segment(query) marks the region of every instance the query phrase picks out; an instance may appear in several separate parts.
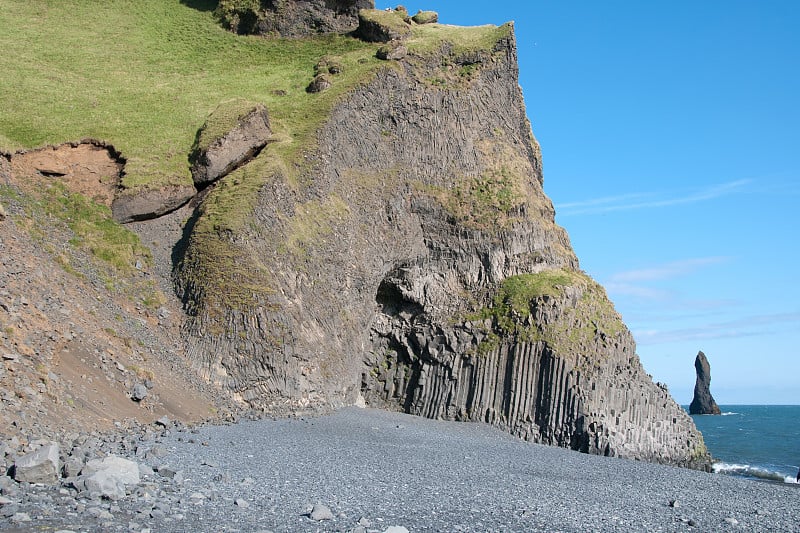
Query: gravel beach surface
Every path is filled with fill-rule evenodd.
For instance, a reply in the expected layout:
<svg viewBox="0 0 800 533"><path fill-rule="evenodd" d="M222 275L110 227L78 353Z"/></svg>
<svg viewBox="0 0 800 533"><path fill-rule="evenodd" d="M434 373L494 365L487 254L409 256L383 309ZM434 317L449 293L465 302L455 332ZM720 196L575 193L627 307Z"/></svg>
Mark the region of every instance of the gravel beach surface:
<svg viewBox="0 0 800 533"><path fill-rule="evenodd" d="M348 408L324 417L239 422L231 425L167 430L140 443L133 457L142 465L142 482L116 501L70 495L65 489L27 488L17 510L32 521L0 522L0 529L33 530L172 532L200 531L285 532L310 531L404 532L427 531L800 531L800 494L796 487L618 459L593 456L524 442L485 425L436 421L400 414L368 409Z"/></svg>

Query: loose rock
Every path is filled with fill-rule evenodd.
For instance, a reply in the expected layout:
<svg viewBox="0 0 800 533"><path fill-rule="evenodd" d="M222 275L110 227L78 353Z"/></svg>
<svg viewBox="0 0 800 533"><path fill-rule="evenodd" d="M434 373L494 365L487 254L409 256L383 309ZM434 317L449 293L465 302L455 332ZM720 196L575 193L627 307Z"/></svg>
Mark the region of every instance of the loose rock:
<svg viewBox="0 0 800 533"><path fill-rule="evenodd" d="M328 75L324 74L319 74L313 79L309 85L306 90L309 93L319 93L324 91L331 87L332 83L331 79Z"/></svg>
<svg viewBox="0 0 800 533"><path fill-rule="evenodd" d="M37 450L16 460L14 470L14 477L16 481L21 482L53 484L57 482L59 470L59 446L55 443L50 443L43 446Z"/></svg>
<svg viewBox="0 0 800 533"><path fill-rule="evenodd" d="M146 386L141 383L137 383L133 388L131 395L131 399L137 402L140 402L146 398L148 394L148 390Z"/></svg>
<svg viewBox="0 0 800 533"><path fill-rule="evenodd" d="M326 506L322 504L318 503L313 506L309 516L313 520L321 521L326 520L332 520L334 516L331 510Z"/></svg>
<svg viewBox="0 0 800 533"><path fill-rule="evenodd" d="M383 533L409 533L409 530L403 526L397 526L393 525L385 529Z"/></svg>
<svg viewBox="0 0 800 533"><path fill-rule="evenodd" d="M407 56L408 52L407 48L403 45L399 43L390 43L379 48L376 54L376 58L383 60L400 60Z"/></svg>
<svg viewBox="0 0 800 533"><path fill-rule="evenodd" d="M114 500L125 498L127 485L137 485L140 481L138 463L116 456L109 456L101 460L96 459L88 462L82 472L83 482L86 489L93 493L99 493L102 497Z"/></svg>

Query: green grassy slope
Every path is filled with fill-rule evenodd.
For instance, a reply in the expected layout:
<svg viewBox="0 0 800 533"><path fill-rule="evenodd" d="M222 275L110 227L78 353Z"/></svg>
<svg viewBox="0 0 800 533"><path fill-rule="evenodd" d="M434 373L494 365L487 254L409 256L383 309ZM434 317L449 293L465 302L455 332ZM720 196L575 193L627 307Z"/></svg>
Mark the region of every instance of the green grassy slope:
<svg viewBox="0 0 800 533"><path fill-rule="evenodd" d="M220 28L210 11L196 10L176 0L0 0L0 132L0 150L9 151L88 137L109 141L127 160L125 186L191 184L187 158L196 133L210 111L227 98L241 98L264 103L270 110L275 131L286 141L281 148L291 155L324 119L334 99L380 65L374 57L376 46L345 37L327 37L299 40L274 40L237 36ZM332 89L314 96L305 92L317 61L324 55L335 55L345 68Z"/></svg>
<svg viewBox="0 0 800 533"><path fill-rule="evenodd" d="M214 1L153 0L0 0L0 152L90 138L111 142L127 161L123 186L130 189L169 184L191 185L188 155L197 132L210 112L227 99L242 99L267 105L278 143L273 150L289 165L310 141L338 98L385 64L374 57L379 45L347 37L333 36L289 40L238 36L223 29L213 17ZM409 47L417 53L436 53L443 42L452 42L455 51L487 49L508 32L510 27L459 28L434 24L414 27ZM314 64L327 55L342 66L331 89L316 95L304 91L314 75Z"/></svg>
<svg viewBox="0 0 800 533"><path fill-rule="evenodd" d="M381 44L367 43L350 37L328 36L294 40L239 36L223 29L213 17L214 0L0 0L0 153L92 137L112 144L126 160L123 185L132 192L141 188L192 184L188 158L198 131L212 111L229 102L260 102L269 109L275 142L258 159L221 182L207 198L192 228L193 250L203 261L191 282L224 296L225 305L232 305L231 287L245 295L241 300L267 286L264 269L245 260L226 236L237 233L250 215L259 189L267 179L284 179L294 186L303 186L296 180L304 170L302 152L313 147L315 134L339 99L382 68L397 68L396 63L379 61L374 55ZM511 31L510 26L467 28L431 24L412 27L409 50L422 56L441 54L444 44L453 54L490 49ZM330 89L316 95L305 92L322 58L341 67ZM88 249L120 249L99 226L112 223L107 208L95 206L105 217L94 217L96 228L80 233L96 235ZM138 251L116 254L113 263L130 266ZM53 208L50 199L37 197L30 201L46 211ZM303 239L288 239L286 249L300 248ZM301 231L307 226L300 219L296 225ZM1 189L0 198L14 191ZM442 71L450 69L443 58Z"/></svg>

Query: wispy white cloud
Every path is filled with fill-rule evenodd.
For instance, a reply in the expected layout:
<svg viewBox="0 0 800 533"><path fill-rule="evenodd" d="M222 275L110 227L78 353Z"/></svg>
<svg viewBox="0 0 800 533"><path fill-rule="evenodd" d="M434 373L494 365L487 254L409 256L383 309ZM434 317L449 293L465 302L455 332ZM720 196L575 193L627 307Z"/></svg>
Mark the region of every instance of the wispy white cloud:
<svg viewBox="0 0 800 533"><path fill-rule="evenodd" d="M634 330L633 335L639 345L649 345L696 340L746 337L773 334L776 327L800 323L800 312L787 312L744 317L734 320L716 323L711 323L696 327L670 330L646 329Z"/></svg>
<svg viewBox="0 0 800 533"><path fill-rule="evenodd" d="M646 268L620 272L612 275L608 280L610 284L624 284L637 282L656 281L671 279L678 276L689 274L697 270L707 266L722 263L731 258L720 256L715 257L693 258L669 262L664 264Z"/></svg>
<svg viewBox="0 0 800 533"><path fill-rule="evenodd" d="M644 201L645 199L654 197L654 193L632 193L623 195L603 197L581 201L571 202L558 204L556 207L560 209L577 209L600 208L619 205L625 203L638 203Z"/></svg>
<svg viewBox="0 0 800 533"><path fill-rule="evenodd" d="M623 283L611 280L603 284L608 294L614 299L623 296L646 300L666 300L673 296L671 291L627 283Z"/></svg>
<svg viewBox="0 0 800 533"><path fill-rule="evenodd" d="M631 210L657 208L689 204L712 200L727 195L743 191L753 180L741 179L688 191L671 191L634 193L556 204L556 211L561 216L589 215Z"/></svg>
<svg viewBox="0 0 800 533"><path fill-rule="evenodd" d="M642 305L633 305L626 309L624 316L626 323L635 324L659 324L692 321L696 322L713 320L721 315L721 313L735 311L741 309L742 301L731 299L707 300L685 300L675 299L669 302L655 306L650 302L646 302Z"/></svg>
<svg viewBox="0 0 800 533"><path fill-rule="evenodd" d="M646 302L658 302L662 304L666 302L681 303L687 305L691 308L701 307L702 302L680 302L680 296L673 290L655 286L660 282L668 281L677 277L689 275L704 268L730 260L730 257L715 256L711 257L685 259L642 268L615 273L603 280L603 284L612 300L621 299L631 299Z"/></svg>
<svg viewBox="0 0 800 533"><path fill-rule="evenodd" d="M763 335L768 332L764 330L737 330L699 327L674 330L640 330L632 332L638 345L651 345L698 340L703 340L729 338L737 338Z"/></svg>

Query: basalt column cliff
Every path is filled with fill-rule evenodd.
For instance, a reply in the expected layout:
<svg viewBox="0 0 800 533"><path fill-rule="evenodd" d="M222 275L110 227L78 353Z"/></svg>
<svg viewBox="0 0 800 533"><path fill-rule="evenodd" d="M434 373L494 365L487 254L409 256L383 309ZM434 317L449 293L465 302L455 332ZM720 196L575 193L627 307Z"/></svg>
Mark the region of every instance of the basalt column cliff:
<svg viewBox="0 0 800 533"><path fill-rule="evenodd" d="M544 193L541 156L527 119L518 80L513 26L473 29L468 45L443 38L389 44L377 53L389 59L369 79L342 95L297 163L284 163L279 140L266 146L253 160L211 187L192 220L177 275L189 316L186 326L192 358L203 374L255 408L278 409L285 405L328 408L364 401L370 405L436 418L487 422L526 439L593 453L696 466L709 460L702 439L687 414L645 373L636 354L633 339L600 286L581 272L565 231L555 224L553 207ZM237 206L237 231L228 231L218 221L226 202L246 197L239 190L257 191Z"/></svg>

